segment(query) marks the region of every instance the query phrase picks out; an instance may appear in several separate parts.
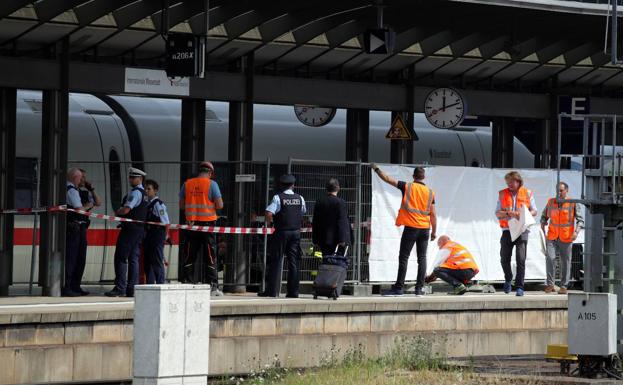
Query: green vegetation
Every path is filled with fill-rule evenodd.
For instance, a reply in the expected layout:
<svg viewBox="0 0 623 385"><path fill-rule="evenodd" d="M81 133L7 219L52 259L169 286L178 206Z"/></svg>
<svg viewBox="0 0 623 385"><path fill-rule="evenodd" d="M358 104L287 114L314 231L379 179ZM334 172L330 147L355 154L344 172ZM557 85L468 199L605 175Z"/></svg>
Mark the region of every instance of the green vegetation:
<svg viewBox="0 0 623 385"><path fill-rule="evenodd" d="M320 367L306 370L284 368L277 356L272 365L267 365L264 369L245 377L229 377L218 381L218 385L380 385L504 385L508 384L525 385L536 384L536 382L521 380L511 380L494 376L482 377L475 374L470 371L449 366L445 358L445 352L428 339L421 337L397 338L395 346L383 357L376 359L367 359L362 345L342 353L337 349L332 349L322 360Z"/></svg>

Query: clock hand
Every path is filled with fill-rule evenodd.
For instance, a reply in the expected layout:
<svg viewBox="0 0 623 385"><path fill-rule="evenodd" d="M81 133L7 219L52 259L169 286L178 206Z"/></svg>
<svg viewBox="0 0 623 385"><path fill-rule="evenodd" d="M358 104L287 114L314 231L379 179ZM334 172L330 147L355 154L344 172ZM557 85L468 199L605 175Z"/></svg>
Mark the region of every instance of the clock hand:
<svg viewBox="0 0 623 385"><path fill-rule="evenodd" d="M444 107L444 112L446 108L449 108L454 106L457 105L462 104L459 102L452 104Z"/></svg>
<svg viewBox="0 0 623 385"><path fill-rule="evenodd" d="M442 98L442 106L441 110L444 111L445 111L446 107L446 98L444 95Z"/></svg>

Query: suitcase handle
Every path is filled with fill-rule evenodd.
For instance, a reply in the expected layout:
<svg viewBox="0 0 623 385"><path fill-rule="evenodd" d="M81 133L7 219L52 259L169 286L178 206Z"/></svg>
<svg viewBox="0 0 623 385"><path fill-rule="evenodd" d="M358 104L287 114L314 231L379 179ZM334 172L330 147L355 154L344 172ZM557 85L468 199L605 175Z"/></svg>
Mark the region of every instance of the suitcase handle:
<svg viewBox="0 0 623 385"><path fill-rule="evenodd" d="M340 254L344 257L346 257L347 252L349 248L349 245L345 245L343 254ZM340 247L339 243L336 247L334 254L339 255L338 252L338 251Z"/></svg>

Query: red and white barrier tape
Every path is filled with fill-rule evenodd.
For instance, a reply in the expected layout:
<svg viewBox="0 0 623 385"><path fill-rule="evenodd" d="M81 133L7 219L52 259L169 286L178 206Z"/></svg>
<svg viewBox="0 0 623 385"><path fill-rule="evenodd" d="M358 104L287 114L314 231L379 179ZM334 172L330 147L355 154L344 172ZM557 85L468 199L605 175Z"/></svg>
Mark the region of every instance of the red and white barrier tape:
<svg viewBox="0 0 623 385"><path fill-rule="evenodd" d="M68 208L66 205L34 208L12 209L0 209L0 214L28 214L59 211L74 212L92 218L120 222L140 223L159 226L166 226L159 222L142 221L121 217L103 214L92 213L87 211ZM226 234L273 234L274 228L238 227L210 226L200 226L176 224L170 224L169 229L175 229ZM305 227L300 229L303 233L312 232L311 227ZM369 222L363 222L361 227L369 227Z"/></svg>

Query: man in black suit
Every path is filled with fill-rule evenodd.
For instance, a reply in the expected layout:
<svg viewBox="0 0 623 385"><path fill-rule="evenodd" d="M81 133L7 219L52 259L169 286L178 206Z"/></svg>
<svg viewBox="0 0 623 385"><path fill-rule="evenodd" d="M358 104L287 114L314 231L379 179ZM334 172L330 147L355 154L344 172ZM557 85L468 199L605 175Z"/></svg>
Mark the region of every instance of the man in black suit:
<svg viewBox="0 0 623 385"><path fill-rule="evenodd" d="M313 244L322 251L322 255L332 255L335 251L337 245L343 245L350 244L351 236L350 224L347 213L346 201L336 196L340 190L339 181L334 178L330 178L326 184L326 190L327 194L316 202L314 207L312 228L313 230L312 236Z"/></svg>

